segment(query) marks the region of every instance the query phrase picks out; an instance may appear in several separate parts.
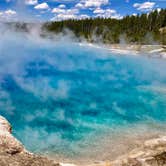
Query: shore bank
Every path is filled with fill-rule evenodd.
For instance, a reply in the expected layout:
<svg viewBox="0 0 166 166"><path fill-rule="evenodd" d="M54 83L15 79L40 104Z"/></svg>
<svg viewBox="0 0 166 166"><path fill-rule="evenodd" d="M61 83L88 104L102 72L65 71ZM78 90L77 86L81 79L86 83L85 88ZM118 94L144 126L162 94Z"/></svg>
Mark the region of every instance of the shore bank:
<svg viewBox="0 0 166 166"><path fill-rule="evenodd" d="M164 45L142 45L126 44L115 44L111 45L106 45L106 49L107 48L113 51L119 51L119 53L122 53L127 54L125 53L141 54L146 55L153 58L166 58L166 46Z"/></svg>
<svg viewBox="0 0 166 166"><path fill-rule="evenodd" d="M48 159L49 158L39 156L32 153L28 152L22 144L12 135L12 131L10 123L4 118L5 117L0 116L0 165L3 166L13 165L22 166L77 166L73 164L69 164L57 163L56 161ZM85 166L162 166L166 165L166 136L160 136L160 137L148 140L143 143L140 147L136 148L130 152L125 154L122 156L117 156L117 159L113 161L106 161L96 162L89 165L90 164L85 164Z"/></svg>
<svg viewBox="0 0 166 166"><path fill-rule="evenodd" d="M83 46L89 45L88 46L97 48L102 49L104 48L105 49L117 54L124 55L126 54L131 55L142 55L153 58L161 58L166 59L166 45L144 45L128 44L104 44L84 43L85 44L81 43L79 44Z"/></svg>

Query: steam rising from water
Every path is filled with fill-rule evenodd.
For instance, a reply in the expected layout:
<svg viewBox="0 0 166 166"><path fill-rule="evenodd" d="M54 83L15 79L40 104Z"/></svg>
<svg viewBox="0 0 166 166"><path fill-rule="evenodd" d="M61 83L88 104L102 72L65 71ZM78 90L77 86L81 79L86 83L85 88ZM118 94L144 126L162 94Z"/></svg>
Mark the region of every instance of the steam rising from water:
<svg viewBox="0 0 166 166"><path fill-rule="evenodd" d="M165 126L166 114L165 107L166 109L166 63L164 60L147 58L142 56L136 56L128 55L122 56L99 48L91 47L85 43L82 44L75 42L68 37L61 36L60 40L58 41L59 36L53 37L57 40L52 40L41 38L38 34L38 29L33 29L27 34L25 33L15 32L1 28L0 53L0 113L9 119L13 126L15 135L25 144L27 148L35 152L42 153L47 153L54 156L56 155L68 158L90 157L95 159L101 157L101 151L105 151L103 158L108 158L110 151L118 153L125 147L128 148L121 138L125 136L126 140L140 136L146 133L161 134L166 130ZM115 147L121 141L121 147L116 152Z"/></svg>

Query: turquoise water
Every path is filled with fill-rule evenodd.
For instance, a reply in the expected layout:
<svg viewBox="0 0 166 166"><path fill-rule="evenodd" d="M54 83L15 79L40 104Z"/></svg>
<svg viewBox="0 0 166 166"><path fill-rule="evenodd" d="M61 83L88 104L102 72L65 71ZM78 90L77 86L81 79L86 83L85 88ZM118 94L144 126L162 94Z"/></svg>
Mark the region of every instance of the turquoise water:
<svg viewBox="0 0 166 166"><path fill-rule="evenodd" d="M149 127L153 124L152 129L160 130L158 124L165 126L166 118L166 61L162 59L153 59L143 56L123 55L119 55L106 50L79 44L66 40L57 42L44 40L31 39L26 36L19 36L11 38L5 37L0 43L0 114L6 117L12 124L15 136L21 140L29 150L39 153L49 153L58 155L62 155L69 158L79 154L82 155L93 145L97 145L99 138L114 135L115 139L120 130L134 132L134 126L144 125Z"/></svg>

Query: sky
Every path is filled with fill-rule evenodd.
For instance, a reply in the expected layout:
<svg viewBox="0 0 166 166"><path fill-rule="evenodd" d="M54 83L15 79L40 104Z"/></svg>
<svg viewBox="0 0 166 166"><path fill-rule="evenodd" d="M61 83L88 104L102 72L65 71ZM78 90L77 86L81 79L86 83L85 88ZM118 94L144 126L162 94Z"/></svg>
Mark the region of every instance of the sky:
<svg viewBox="0 0 166 166"><path fill-rule="evenodd" d="M82 19L92 17L101 17L108 18L108 17L120 19L127 15L135 15L139 13L147 13L155 9L159 10L162 8L166 8L166 0L0 0L0 21L15 21L19 20L30 21L56 21L68 19Z"/></svg>

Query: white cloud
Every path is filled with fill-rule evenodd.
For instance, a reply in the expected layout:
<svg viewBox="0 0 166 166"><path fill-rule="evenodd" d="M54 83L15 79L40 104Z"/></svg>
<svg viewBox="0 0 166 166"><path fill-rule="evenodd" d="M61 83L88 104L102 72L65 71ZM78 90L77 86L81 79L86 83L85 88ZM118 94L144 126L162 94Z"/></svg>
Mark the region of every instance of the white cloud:
<svg viewBox="0 0 166 166"><path fill-rule="evenodd" d="M52 11L53 14L54 12L55 16L50 20L61 20L72 19L76 19L77 17L78 12L79 14L79 10L74 8L72 9L68 9L54 8Z"/></svg>
<svg viewBox="0 0 166 166"><path fill-rule="evenodd" d="M109 0L85 0L85 6L86 8L93 7L100 7L102 5L107 5L109 2Z"/></svg>
<svg viewBox="0 0 166 166"><path fill-rule="evenodd" d="M93 13L96 14L95 17L108 18L114 18L119 19L123 17L119 14L118 14L116 10L110 9L104 9L98 8L94 10Z"/></svg>
<svg viewBox="0 0 166 166"><path fill-rule="evenodd" d="M60 8L66 8L66 5L62 4L61 4L57 7Z"/></svg>
<svg viewBox="0 0 166 166"><path fill-rule="evenodd" d="M52 13L65 13L65 9L57 8L53 8L52 11Z"/></svg>
<svg viewBox="0 0 166 166"><path fill-rule="evenodd" d="M102 14L106 11L100 8L98 8L94 10L93 13L96 14Z"/></svg>
<svg viewBox="0 0 166 166"><path fill-rule="evenodd" d="M78 2L75 6L76 8L80 8L81 9L85 8L84 5L85 4L79 3Z"/></svg>
<svg viewBox="0 0 166 166"><path fill-rule="evenodd" d="M25 0L25 4L30 5L34 5L38 4L38 0Z"/></svg>
<svg viewBox="0 0 166 166"><path fill-rule="evenodd" d="M72 14L59 14L57 15L50 20L52 21L56 21L65 20L72 19L76 19L76 15Z"/></svg>
<svg viewBox="0 0 166 166"><path fill-rule="evenodd" d="M91 17L85 14L80 15L72 14L60 13L62 14L59 14L52 18L51 21L58 21L62 20L75 19L84 19L89 18Z"/></svg>
<svg viewBox="0 0 166 166"><path fill-rule="evenodd" d="M137 8L137 10L144 11L149 11L153 9L155 5L155 2L145 2L143 3L135 3L134 2L133 7Z"/></svg>
<svg viewBox="0 0 166 166"><path fill-rule="evenodd" d="M6 10L4 13L4 14L9 15L16 15L16 11L9 9L10 10Z"/></svg>
<svg viewBox="0 0 166 166"><path fill-rule="evenodd" d="M40 10L44 10L49 9L49 7L47 3L45 2L40 4L39 4L34 7L35 9Z"/></svg>
<svg viewBox="0 0 166 166"><path fill-rule="evenodd" d="M9 9L5 11L1 11L0 14L0 20L4 19L3 20L5 19L6 20L8 21L11 20L15 20L17 15L17 12L13 10Z"/></svg>
<svg viewBox="0 0 166 166"><path fill-rule="evenodd" d="M83 9L86 8L98 8L102 6L103 5L108 5L109 4L109 0L82 0L74 6L77 8Z"/></svg>
<svg viewBox="0 0 166 166"><path fill-rule="evenodd" d="M110 14L113 15L111 14L116 14L117 13L116 10L110 9L106 9L106 10L98 8L94 10L93 13L96 14L108 14L106 15Z"/></svg>
<svg viewBox="0 0 166 166"><path fill-rule="evenodd" d="M77 15L77 19L84 19L89 18L91 17L85 14L83 14L78 16Z"/></svg>
<svg viewBox="0 0 166 166"><path fill-rule="evenodd" d="M70 19L84 19L89 18L89 16L85 14L83 14L79 15L79 10L76 8L68 9L64 9L60 8L60 6L59 6L56 8L52 9L52 13L53 13L55 14L53 18L50 20L53 21L67 20Z"/></svg>
<svg viewBox="0 0 166 166"><path fill-rule="evenodd" d="M65 9L57 8L53 8L52 11L52 13L57 13L57 14L61 13L70 14L78 14L79 12L79 10L74 8L72 9Z"/></svg>

